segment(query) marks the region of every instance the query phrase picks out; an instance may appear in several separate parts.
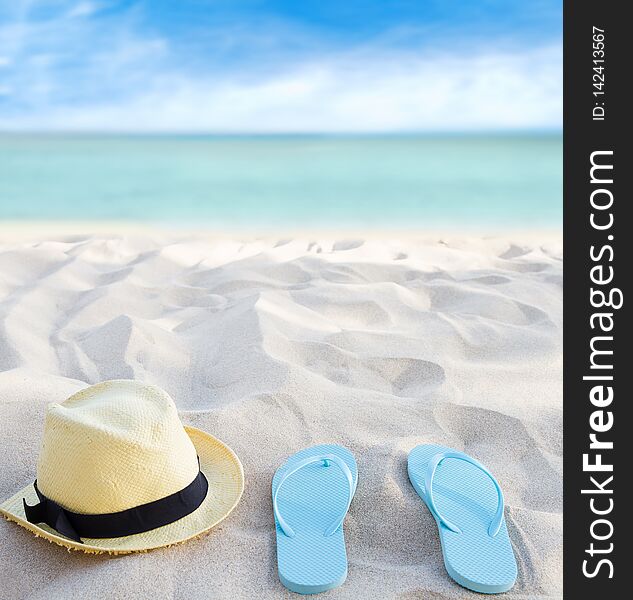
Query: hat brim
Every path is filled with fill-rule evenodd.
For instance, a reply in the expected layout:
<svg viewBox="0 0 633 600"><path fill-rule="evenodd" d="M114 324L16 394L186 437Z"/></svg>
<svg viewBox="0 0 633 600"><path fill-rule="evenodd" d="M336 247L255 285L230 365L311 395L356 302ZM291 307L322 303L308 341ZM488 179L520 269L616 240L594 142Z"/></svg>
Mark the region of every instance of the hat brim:
<svg viewBox="0 0 633 600"><path fill-rule="evenodd" d="M23 506L23 498L31 506L39 501L33 485L29 485L0 505L0 514L24 527L38 536L70 549L93 553L123 554L148 550L178 544L206 533L229 515L239 502L244 488L244 475L240 460L228 446L208 433L191 427L184 427L193 443L200 459L200 469L208 480L209 486L206 498L194 512L170 524L146 532L118 538L82 538L83 543L78 543L60 535L45 524L32 524L26 518Z"/></svg>

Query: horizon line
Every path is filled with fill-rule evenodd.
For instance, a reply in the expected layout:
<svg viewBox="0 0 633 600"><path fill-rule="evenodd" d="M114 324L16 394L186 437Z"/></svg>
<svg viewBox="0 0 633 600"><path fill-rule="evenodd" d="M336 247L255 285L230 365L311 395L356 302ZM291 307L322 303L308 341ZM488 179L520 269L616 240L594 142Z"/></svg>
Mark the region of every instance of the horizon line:
<svg viewBox="0 0 633 600"><path fill-rule="evenodd" d="M269 132L253 131L231 131L227 132L217 131L172 131L150 130L145 131L131 130L89 129L85 130L43 129L24 129L20 130L8 129L0 129L0 135L4 136L17 135L34 135L93 136L168 137L422 137L445 136L468 136L491 135L497 136L516 135L562 135L563 127L544 127L536 128L497 129L429 130L377 131L324 131L320 132L308 131L273 131Z"/></svg>

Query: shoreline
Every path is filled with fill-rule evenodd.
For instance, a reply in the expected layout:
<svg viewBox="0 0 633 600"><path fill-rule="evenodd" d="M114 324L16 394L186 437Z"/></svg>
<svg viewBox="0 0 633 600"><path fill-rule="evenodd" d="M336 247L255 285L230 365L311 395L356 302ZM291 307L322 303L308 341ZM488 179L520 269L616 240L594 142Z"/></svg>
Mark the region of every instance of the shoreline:
<svg viewBox="0 0 633 600"><path fill-rule="evenodd" d="M427 241L438 238L516 239L527 242L545 241L550 242L562 241L563 233L562 227L507 228L478 228L450 227L408 228L388 227L380 228L320 227L310 228L278 227L274 228L238 227L198 227L183 225L168 225L160 223L146 223L127 221L28 221L0 220L0 241L25 241L43 236L75 236L79 235L94 236L153 236L157 235L178 239L184 236L190 236L195 238L232 239L240 238L266 240L281 238L299 239L316 237L321 238L358 238L368 240L396 240L410 241L414 240Z"/></svg>

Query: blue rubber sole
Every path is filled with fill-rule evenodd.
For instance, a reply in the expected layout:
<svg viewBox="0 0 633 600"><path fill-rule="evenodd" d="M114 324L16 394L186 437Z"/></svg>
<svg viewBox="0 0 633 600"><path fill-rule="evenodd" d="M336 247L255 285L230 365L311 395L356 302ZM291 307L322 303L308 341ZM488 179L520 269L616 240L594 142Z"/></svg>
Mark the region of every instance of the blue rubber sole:
<svg viewBox="0 0 633 600"><path fill-rule="evenodd" d="M277 559L279 578L283 585L294 592L302 594L315 594L335 588L343 584L347 576L347 556L342 524L332 535L325 536L323 532L345 512L349 493L349 483L343 471L334 464L325 467L322 462L306 466L288 476L279 490L277 500L279 512L295 534L292 538L286 535L275 516L277 548ZM275 473L272 483L273 498L283 476L304 460L313 456L328 454L337 456L348 466L353 478L353 494L356 488L358 473L356 462L352 454L343 447L335 445L319 445L304 449L290 457Z"/></svg>
<svg viewBox="0 0 633 600"><path fill-rule="evenodd" d="M512 588L517 578L517 565L504 518L497 536L489 535L488 529L498 504L497 492L491 480L481 470L465 462L448 458L437 467L433 485L433 494L438 512L460 528L460 532L452 531L435 519L438 526L446 570L457 583L466 588L481 593L492 594L505 592ZM419 445L410 452L408 460L408 472L411 483L424 502L428 505L424 484L427 467L434 455L452 449L434 445Z"/></svg>

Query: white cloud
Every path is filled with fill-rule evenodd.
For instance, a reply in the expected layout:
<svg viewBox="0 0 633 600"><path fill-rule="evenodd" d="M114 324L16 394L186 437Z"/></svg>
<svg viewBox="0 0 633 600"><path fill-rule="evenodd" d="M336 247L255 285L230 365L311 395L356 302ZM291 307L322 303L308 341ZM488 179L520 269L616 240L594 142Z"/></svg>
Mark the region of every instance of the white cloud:
<svg viewBox="0 0 633 600"><path fill-rule="evenodd" d="M94 14L99 10L99 6L95 3L87 1L78 3L74 6L68 11L67 16L71 18L86 17Z"/></svg>
<svg viewBox="0 0 633 600"><path fill-rule="evenodd" d="M73 4L58 0L64 9L44 20L28 17L29 1L22 0L15 17L0 24L0 82L5 105L0 113L0 129L219 132L366 132L543 128L559 128L562 122L562 52L559 44L523 49L491 49L471 43L433 52L427 49L394 51L385 41L345 50L327 50L291 57L270 45L271 31L264 27L261 34L248 28L205 32L205 40L214 47L174 46L173 41L143 30L143 8L135 5L114 17L95 15L101 6L88 0ZM234 48L250 48L249 63L230 58Z"/></svg>
<svg viewBox="0 0 633 600"><path fill-rule="evenodd" d="M187 77L176 74L154 75L144 90L123 99L82 104L44 106L35 114L23 115L9 123L0 119L0 128L92 130L251 132L290 132L349 131L456 130L560 127L562 118L561 69L560 47L547 47L525 53L503 54L489 52L468 56L435 55L419 56L363 57L360 61L343 57L322 62L310 62L264 77L245 80L243 72L238 79L229 72L213 77Z"/></svg>

